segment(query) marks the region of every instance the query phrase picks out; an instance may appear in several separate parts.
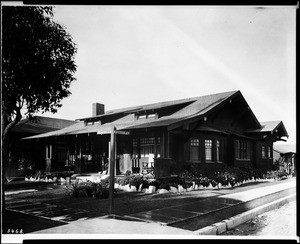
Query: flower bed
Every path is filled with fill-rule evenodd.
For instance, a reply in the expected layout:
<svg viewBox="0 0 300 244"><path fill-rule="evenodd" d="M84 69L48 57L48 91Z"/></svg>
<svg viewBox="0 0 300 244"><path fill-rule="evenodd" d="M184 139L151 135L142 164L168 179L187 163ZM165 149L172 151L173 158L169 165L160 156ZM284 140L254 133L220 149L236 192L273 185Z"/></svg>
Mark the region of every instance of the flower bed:
<svg viewBox="0 0 300 244"><path fill-rule="evenodd" d="M157 179L152 179L146 178L141 175L132 175L128 172L123 178L116 178L115 183L115 188L117 189L134 192L139 191L149 193L162 193L173 192L171 193L190 191L204 189L215 189L230 188L253 182L259 182L277 180L288 178L286 172L276 171L268 171L264 173L259 170L250 168L227 167L222 170L205 176L197 172L185 171L180 174L176 177Z"/></svg>
<svg viewBox="0 0 300 244"><path fill-rule="evenodd" d="M74 184L67 186L67 190L68 190L70 195L74 197L79 197L86 196L84 197L103 198L108 198L109 194L109 186L108 179L107 179L100 182L84 181L82 181L76 180Z"/></svg>
<svg viewBox="0 0 300 244"><path fill-rule="evenodd" d="M155 179L150 175L132 174L128 171L125 175L115 177L114 191L119 191L153 193L179 193L189 191L209 189L220 189L236 187L246 183L278 180L287 178L286 172L276 171L268 171L264 173L256 169L249 168L227 167L221 170L205 176L198 172L184 171L176 177L172 177ZM79 180L67 187L72 196L77 197L84 196L89 197L104 198L108 197L109 177L106 177L97 182L93 182L90 180L85 181Z"/></svg>
<svg viewBox="0 0 300 244"><path fill-rule="evenodd" d="M40 171L36 171L36 172L25 176L25 181L45 182L51 182L66 183L68 179L69 178L70 178L73 173L71 171L70 173L64 172L55 172L47 173Z"/></svg>

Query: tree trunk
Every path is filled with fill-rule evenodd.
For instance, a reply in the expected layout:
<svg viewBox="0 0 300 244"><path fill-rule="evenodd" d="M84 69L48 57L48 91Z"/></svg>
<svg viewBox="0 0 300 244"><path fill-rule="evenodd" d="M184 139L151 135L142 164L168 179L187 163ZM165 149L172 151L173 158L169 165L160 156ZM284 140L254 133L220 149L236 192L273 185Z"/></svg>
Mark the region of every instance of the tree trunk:
<svg viewBox="0 0 300 244"><path fill-rule="evenodd" d="M9 134L12 128L21 120L22 116L19 108L17 111L16 109L17 114L14 120L10 122L7 121L9 121L6 113L2 113L2 126L3 130L2 135L2 158L1 162L2 162L1 166L2 182L2 196L1 194L2 202L2 210L5 210L5 176L6 178L5 172L5 168L9 163Z"/></svg>

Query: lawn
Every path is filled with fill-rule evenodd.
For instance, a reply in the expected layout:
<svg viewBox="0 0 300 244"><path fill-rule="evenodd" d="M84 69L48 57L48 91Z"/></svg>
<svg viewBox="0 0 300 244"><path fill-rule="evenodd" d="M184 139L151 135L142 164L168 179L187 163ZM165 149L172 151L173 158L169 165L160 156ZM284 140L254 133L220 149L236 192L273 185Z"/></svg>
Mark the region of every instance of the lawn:
<svg viewBox="0 0 300 244"><path fill-rule="evenodd" d="M133 192L117 191L114 197L114 213L118 215L125 215L167 207L189 203L204 198L241 191L241 190L250 189L262 185L273 184L277 182L257 182L255 183L250 183L243 186L231 188L230 189L202 190L179 193L168 193L160 194L154 193L152 194L140 192ZM89 217L96 217L108 214L109 204L109 199L98 199L90 197L74 197L69 194L66 185L61 185L54 184L43 188L45 189L34 192L19 193L8 197L12 198L25 199L32 202L44 202L66 207L67 208L73 208L84 209L89 212Z"/></svg>
<svg viewBox="0 0 300 244"><path fill-rule="evenodd" d="M140 192L132 192L118 191L114 198L114 213L117 215L123 216L140 212L147 211L189 203L209 197L238 192L241 191L280 183L280 181L276 181L272 182L260 182L250 183L237 187L226 189L199 190L181 193L168 193L160 194L154 193L152 194ZM31 202L41 202L48 203L73 209L83 209L89 212L86 217L91 218L102 216L108 214L109 204L109 199L98 199L90 197L80 197L76 198L70 195L67 189L66 185L51 184L39 189L40 191L19 193L20 194L7 195L5 199L22 199ZM63 224L60 222L54 221L37 217L9 211L3 214L3 234L9 228L20 228L22 225L25 233L52 227Z"/></svg>

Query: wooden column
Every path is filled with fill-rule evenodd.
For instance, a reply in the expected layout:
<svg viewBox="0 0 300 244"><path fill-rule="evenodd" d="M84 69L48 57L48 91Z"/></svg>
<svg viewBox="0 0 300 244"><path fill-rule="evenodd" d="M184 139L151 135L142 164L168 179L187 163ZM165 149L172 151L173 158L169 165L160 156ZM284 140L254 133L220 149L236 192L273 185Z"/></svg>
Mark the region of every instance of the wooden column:
<svg viewBox="0 0 300 244"><path fill-rule="evenodd" d="M114 184L115 170L116 152L116 138L115 127L114 127L111 132L110 149L109 168L109 183L110 181L109 188L109 213L110 215L114 214Z"/></svg>

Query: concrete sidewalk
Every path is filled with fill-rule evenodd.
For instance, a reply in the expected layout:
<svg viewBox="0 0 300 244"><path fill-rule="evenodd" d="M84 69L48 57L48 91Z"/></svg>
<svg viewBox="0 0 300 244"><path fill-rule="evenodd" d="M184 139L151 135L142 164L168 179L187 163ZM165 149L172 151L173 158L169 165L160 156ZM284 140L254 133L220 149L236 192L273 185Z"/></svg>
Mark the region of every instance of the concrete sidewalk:
<svg viewBox="0 0 300 244"><path fill-rule="evenodd" d="M280 201L288 201L290 196L295 196L296 188L296 179L269 186L260 187L235 193L212 197L183 205L143 212L126 216L100 217L77 221L69 224L34 232L31 234L63 234L67 233L82 234L139 234L162 235L176 235L217 234L222 229L227 228L225 220L229 216L231 221L230 223L232 228L234 218L238 218L235 224L239 224L248 217L252 217L264 211L270 210L272 206L276 207ZM200 226L197 230L186 227L191 225ZM241 217L241 214L251 211L251 215L242 215L247 217ZM222 226L219 223L219 230L216 224L223 219ZM261 208L267 204L268 208Z"/></svg>
<svg viewBox="0 0 300 244"><path fill-rule="evenodd" d="M78 221L69 224L56 227L35 232L29 234L64 234L68 233L77 234L138 234L163 235L193 235L193 232L186 230L167 226L163 226L158 223L149 223L141 221L134 221L122 219L117 217L112 217L106 216L104 217L94 218L86 220Z"/></svg>

